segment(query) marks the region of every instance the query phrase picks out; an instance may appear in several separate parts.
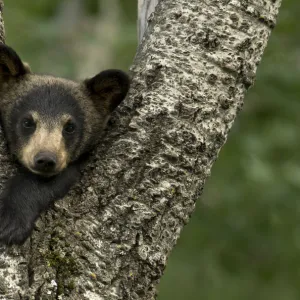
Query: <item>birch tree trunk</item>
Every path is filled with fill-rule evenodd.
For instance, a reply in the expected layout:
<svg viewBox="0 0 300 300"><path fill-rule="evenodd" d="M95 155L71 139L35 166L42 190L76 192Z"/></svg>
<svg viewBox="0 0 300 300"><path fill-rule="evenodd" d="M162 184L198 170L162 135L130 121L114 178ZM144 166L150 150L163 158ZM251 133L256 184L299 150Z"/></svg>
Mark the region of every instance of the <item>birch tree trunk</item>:
<svg viewBox="0 0 300 300"><path fill-rule="evenodd" d="M149 26L132 67L133 81L130 94L126 102L113 117L108 133L91 159L81 182L62 200L57 202L54 208L40 219L31 238L22 248L2 249L0 256L0 299L123 299L155 299L157 285L165 267L168 255L176 243L182 228L189 219L220 149L226 139L237 113L241 109L245 92L253 84L255 73L276 18L281 1L243 0L200 1L196 0L162 0L157 6L154 14L148 21ZM3 141L1 145L0 183L4 182L11 171ZM140 23L146 28L145 16Z"/></svg>

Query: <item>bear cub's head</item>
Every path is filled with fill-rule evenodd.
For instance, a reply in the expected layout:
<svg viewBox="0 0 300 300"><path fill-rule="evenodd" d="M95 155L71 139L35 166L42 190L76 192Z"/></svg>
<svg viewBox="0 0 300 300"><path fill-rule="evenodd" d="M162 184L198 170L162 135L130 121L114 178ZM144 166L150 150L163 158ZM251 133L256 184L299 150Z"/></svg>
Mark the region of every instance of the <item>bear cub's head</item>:
<svg viewBox="0 0 300 300"><path fill-rule="evenodd" d="M130 83L128 75L120 70L106 70L89 79L79 83L65 79L44 75L33 74L27 64L23 63L14 50L5 45L0 44L0 106L1 120L10 151L24 166L32 172L44 176L52 176L61 172L69 163L78 159L80 155L89 150L98 142L111 113L121 102L125 97L128 91Z"/></svg>

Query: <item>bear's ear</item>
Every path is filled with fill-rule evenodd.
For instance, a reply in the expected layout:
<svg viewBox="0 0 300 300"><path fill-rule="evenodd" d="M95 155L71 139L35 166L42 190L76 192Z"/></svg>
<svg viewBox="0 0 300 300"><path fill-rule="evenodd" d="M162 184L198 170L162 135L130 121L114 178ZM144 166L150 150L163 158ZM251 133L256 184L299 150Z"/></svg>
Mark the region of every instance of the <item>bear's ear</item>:
<svg viewBox="0 0 300 300"><path fill-rule="evenodd" d="M20 58L17 54L13 49L6 45L1 43L0 46L0 80L3 81L7 80L12 77L17 77L30 73L30 69L28 65L23 63Z"/></svg>
<svg viewBox="0 0 300 300"><path fill-rule="evenodd" d="M126 96L130 86L130 80L127 74L120 70L106 70L89 79L85 80L85 84L97 109L101 110L103 107L107 107L110 113L123 101Z"/></svg>

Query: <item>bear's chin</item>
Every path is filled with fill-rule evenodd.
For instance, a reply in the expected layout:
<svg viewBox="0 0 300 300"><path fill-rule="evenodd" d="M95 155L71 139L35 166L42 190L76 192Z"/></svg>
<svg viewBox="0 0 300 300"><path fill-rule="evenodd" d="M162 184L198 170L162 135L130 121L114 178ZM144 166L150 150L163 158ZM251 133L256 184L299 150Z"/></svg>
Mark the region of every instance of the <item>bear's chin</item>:
<svg viewBox="0 0 300 300"><path fill-rule="evenodd" d="M48 178L54 177L60 174L63 170L64 169L60 170L51 172L44 172L38 171L32 168L28 167L26 169L30 171L32 173L37 175L41 177Z"/></svg>

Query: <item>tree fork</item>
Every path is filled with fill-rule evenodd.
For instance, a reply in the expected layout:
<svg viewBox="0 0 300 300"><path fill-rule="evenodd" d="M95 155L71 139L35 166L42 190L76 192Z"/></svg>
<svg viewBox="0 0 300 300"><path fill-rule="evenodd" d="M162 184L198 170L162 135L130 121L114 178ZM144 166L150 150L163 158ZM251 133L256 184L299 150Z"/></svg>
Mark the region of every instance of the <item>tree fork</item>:
<svg viewBox="0 0 300 300"><path fill-rule="evenodd" d="M220 149L224 143L235 118L242 106L245 93L253 83L256 71L276 19L281 1L243 0L202 1L196 0L163 0L158 3L154 14L147 18L148 27L131 68L133 78L131 90L127 100L113 117L107 134L91 158L81 181L64 199L57 202L52 210L41 217L32 236L23 247L3 248L0 257L0 299L136 299L151 300L156 298L156 287L163 273L168 257L178 238L181 230L189 219ZM0 181L1 187L13 170L1 133L0 158Z"/></svg>

